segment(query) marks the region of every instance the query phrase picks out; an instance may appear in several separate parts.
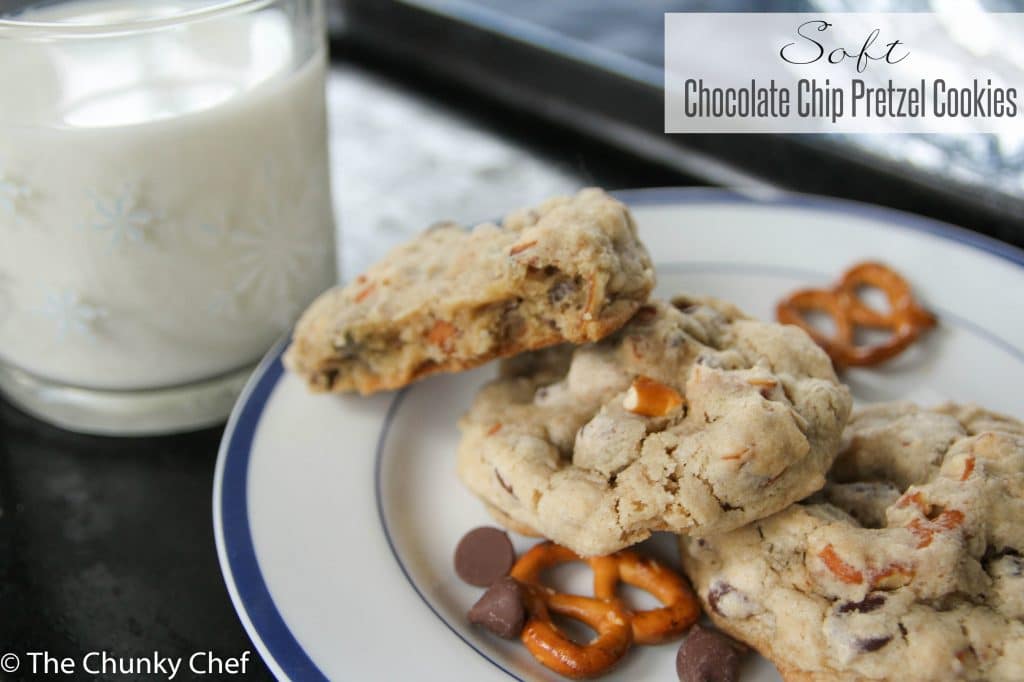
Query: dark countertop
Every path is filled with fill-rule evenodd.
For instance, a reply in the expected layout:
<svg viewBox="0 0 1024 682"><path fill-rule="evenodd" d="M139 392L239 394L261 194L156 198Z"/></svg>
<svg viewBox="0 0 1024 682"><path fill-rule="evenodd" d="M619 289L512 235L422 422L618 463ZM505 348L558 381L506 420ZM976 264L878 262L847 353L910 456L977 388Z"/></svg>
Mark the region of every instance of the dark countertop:
<svg viewBox="0 0 1024 682"><path fill-rule="evenodd" d="M27 666L27 652L36 651L80 661L90 651L106 651L118 656L160 655L186 658L196 652L212 651L219 657L238 656L252 647L230 603L218 566L211 522L211 488L221 428L169 437L116 439L77 435L45 425L0 401L0 613L0 653L15 652ZM246 679L270 679L269 674L258 659ZM6 679L28 679L14 674Z"/></svg>

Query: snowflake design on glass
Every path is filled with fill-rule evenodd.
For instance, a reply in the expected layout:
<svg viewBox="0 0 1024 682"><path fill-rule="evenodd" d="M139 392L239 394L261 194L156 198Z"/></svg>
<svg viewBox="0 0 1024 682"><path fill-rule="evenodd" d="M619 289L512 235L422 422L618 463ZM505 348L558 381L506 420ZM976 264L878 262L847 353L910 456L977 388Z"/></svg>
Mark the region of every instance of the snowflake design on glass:
<svg viewBox="0 0 1024 682"><path fill-rule="evenodd" d="M224 219L217 221L212 221L201 223L198 227L198 232L200 237L214 243L220 242L225 236L227 232Z"/></svg>
<svg viewBox="0 0 1024 682"><path fill-rule="evenodd" d="M17 215L21 205L32 193L30 188L27 184L18 181L12 176L0 169L0 209L12 215Z"/></svg>
<svg viewBox="0 0 1024 682"><path fill-rule="evenodd" d="M116 246L124 242L143 243L149 239L151 229L157 218L154 212L139 207L140 203L137 193L129 188L118 195L108 198L98 196L94 197L94 207L99 219L89 225L92 229L110 234L110 246Z"/></svg>
<svg viewBox="0 0 1024 682"><path fill-rule="evenodd" d="M181 228L182 243L188 246L206 250L226 247L231 222L227 216L227 209L222 206L201 222L189 224Z"/></svg>
<svg viewBox="0 0 1024 682"><path fill-rule="evenodd" d="M240 295L246 295L270 302L272 311L271 320L275 325L283 329L290 325L300 304L294 291L296 279L300 278L318 252L314 246L280 225L268 220L262 222L256 231L234 231L228 236L236 254L235 261L241 274L233 289ZM271 211L268 218L278 215L276 211Z"/></svg>
<svg viewBox="0 0 1024 682"><path fill-rule="evenodd" d="M220 290L213 293L207 305L207 310L210 316L214 318L236 321L241 318L241 312L237 293L229 291Z"/></svg>
<svg viewBox="0 0 1024 682"><path fill-rule="evenodd" d="M282 184L274 164L267 162L264 167L265 182L260 217L242 229L228 229L220 232L232 254L231 268L239 276L229 291L219 293L212 298L208 307L211 315L240 316L243 299L247 299L251 310L270 310L269 321L282 330L289 327L303 304L301 284L323 250L315 236L315 220L309 220L309 211L320 199L318 184L314 179L301 183L301 196L282 198Z"/></svg>
<svg viewBox="0 0 1024 682"><path fill-rule="evenodd" d="M59 342L73 335L90 339L94 339L97 324L108 315L104 308L85 302L79 294L73 290L49 291L39 313L50 319L55 323L56 337Z"/></svg>

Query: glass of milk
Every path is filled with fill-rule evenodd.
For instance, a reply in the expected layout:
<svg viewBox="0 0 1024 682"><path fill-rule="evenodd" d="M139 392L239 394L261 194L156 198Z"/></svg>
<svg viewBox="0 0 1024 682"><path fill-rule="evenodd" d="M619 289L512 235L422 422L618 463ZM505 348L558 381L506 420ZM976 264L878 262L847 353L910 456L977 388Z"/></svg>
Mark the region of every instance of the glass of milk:
<svg viewBox="0 0 1024 682"><path fill-rule="evenodd" d="M288 328L308 302L337 279L329 181L324 88L326 57L322 0L53 0L25 4L20 12L0 17L0 391L26 411L73 430L114 434L170 432L222 422L254 364Z"/></svg>

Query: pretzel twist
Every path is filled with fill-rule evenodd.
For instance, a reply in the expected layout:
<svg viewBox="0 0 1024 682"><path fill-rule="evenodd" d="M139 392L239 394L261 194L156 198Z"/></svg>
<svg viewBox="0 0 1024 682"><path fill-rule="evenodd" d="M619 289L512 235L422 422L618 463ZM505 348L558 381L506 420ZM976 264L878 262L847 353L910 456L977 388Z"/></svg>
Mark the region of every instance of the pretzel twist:
<svg viewBox="0 0 1024 682"><path fill-rule="evenodd" d="M827 352L837 366L869 366L881 363L901 353L925 331L935 326L936 318L916 302L909 283L895 271L879 263L865 262L851 267L831 289L802 289L793 293L778 304L776 314L780 323L798 325L820 346ZM887 298L890 310L884 313L872 308L860 298L860 289L865 286L877 287ZM857 345L855 337L857 326L888 331L892 334L887 340L873 345ZM832 318L836 328L833 337L823 334L807 321L805 313L810 311L822 312Z"/></svg>
<svg viewBox="0 0 1024 682"><path fill-rule="evenodd" d="M527 586L527 606L529 617L521 637L526 647L542 664L564 676L578 679L599 675L618 662L632 643L655 644L681 633L696 621L700 612L696 597L681 577L652 559L644 558L627 549L612 555L584 560L569 549L549 541L535 546L521 557L511 571L511 576ZM587 561L594 574L594 598L556 592L540 582L540 575L546 568L573 561ZM664 604L662 608L635 612L628 609L615 592L620 581L648 591ZM551 612L584 622L597 632L597 638L585 645L579 645L561 633L551 619Z"/></svg>
<svg viewBox="0 0 1024 682"><path fill-rule="evenodd" d="M681 576L653 559L644 557L631 550L623 550L609 557L591 558L589 562L594 573L594 595L603 600L620 604L630 616L634 641L638 644L647 645L659 644L680 634L699 619L700 609L695 595ZM657 609L630 611L617 596L617 584L621 581L648 592L666 606Z"/></svg>

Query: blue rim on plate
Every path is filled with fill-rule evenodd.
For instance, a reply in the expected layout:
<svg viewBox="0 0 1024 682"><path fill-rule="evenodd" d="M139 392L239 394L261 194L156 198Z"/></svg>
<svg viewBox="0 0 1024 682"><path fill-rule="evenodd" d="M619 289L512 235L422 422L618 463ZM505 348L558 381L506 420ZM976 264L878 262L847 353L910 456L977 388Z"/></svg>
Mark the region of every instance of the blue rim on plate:
<svg viewBox="0 0 1024 682"><path fill-rule="evenodd" d="M328 679L310 658L283 619L264 580L255 552L248 511L248 471L253 439L264 409L284 370L281 360L288 339L283 339L271 349L257 368L244 389L227 424L219 452L213 491L213 522L221 569L235 609L269 668L290 678L306 680L324 680ZM922 217L868 204L808 195L780 194L762 198L719 189L653 188L615 192L615 196L631 206L740 203L834 211L871 218L899 228L927 233L989 253L1024 268L1024 251L994 239L957 227ZM497 667L512 676L516 676L468 642L441 617L422 594L403 565L390 538L381 504L379 481L374 480L380 522L390 548L411 587L430 609L461 639ZM1024 361L1024 351L967 320L959 319L960 323L985 336ZM387 419L380 435L374 477L379 479L379 461L387 431ZM401 399L401 392L388 408L388 416L392 418Z"/></svg>

